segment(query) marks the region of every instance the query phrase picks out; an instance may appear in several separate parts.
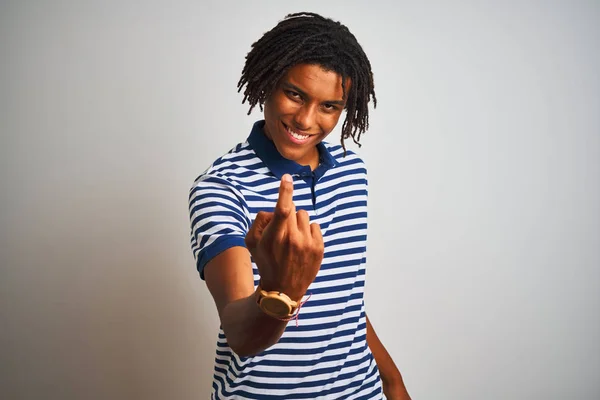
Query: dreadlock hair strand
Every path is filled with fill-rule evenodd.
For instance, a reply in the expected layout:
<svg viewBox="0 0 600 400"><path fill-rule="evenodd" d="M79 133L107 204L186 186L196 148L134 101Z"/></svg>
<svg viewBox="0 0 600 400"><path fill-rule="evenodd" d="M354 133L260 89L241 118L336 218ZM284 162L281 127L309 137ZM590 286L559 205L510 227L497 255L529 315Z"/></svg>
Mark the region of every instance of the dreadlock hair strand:
<svg viewBox="0 0 600 400"><path fill-rule="evenodd" d="M252 45L251 51L247 54L244 68L237 86L240 93L245 88L242 103L249 102L249 115L257 104L262 112L264 104L275 88L280 79L294 66L300 64L313 64L341 75L343 95L346 102L346 116L341 128L341 144L346 154L345 140L351 138L360 148L360 139L369 127L369 115L368 104L372 98L374 107L377 103L374 88L374 81L370 62L354 35L342 24L314 13L302 12L287 15L284 19ZM346 84L347 77L351 82L349 90Z"/></svg>

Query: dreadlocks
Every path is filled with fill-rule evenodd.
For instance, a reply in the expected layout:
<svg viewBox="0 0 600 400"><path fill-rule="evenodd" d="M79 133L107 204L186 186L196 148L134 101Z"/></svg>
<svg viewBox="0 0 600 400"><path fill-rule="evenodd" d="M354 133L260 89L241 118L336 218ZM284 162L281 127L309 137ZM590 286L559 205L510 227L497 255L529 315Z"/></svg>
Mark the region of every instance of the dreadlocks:
<svg viewBox="0 0 600 400"><path fill-rule="evenodd" d="M360 146L360 137L369 127L368 105L371 96L376 107L373 76L370 62L353 34L342 24L314 13L304 12L286 15L285 19L255 42L247 56L241 77L238 83L238 93L245 85L243 104L247 100L250 106L248 115L258 103L262 112L263 105L274 89L278 82L290 68L298 64L312 64L319 65L326 70L334 71L342 77L343 96L346 100L346 117L342 126L341 143L345 153L344 140L351 137L356 144ZM346 78L350 78L351 83L349 93L346 90Z"/></svg>

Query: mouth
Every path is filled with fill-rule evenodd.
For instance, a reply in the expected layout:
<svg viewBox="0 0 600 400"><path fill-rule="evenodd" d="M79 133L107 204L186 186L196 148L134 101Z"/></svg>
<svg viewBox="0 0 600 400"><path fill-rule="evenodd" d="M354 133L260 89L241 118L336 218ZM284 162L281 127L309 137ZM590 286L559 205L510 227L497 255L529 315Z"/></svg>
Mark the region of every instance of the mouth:
<svg viewBox="0 0 600 400"><path fill-rule="evenodd" d="M310 140L311 136L313 136L314 135L301 134L295 131L291 128L282 122L283 125L291 141L297 144L303 144Z"/></svg>

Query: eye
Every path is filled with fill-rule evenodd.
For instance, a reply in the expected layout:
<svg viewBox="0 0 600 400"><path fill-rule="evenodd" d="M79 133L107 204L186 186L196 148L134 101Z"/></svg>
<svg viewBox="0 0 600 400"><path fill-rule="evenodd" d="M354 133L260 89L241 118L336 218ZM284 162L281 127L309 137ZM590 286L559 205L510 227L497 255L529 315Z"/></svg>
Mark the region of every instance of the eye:
<svg viewBox="0 0 600 400"><path fill-rule="evenodd" d="M333 112L337 110L338 108L337 106L332 104L326 103L323 106L324 110L328 112Z"/></svg>
<svg viewBox="0 0 600 400"><path fill-rule="evenodd" d="M286 95L290 98L294 100L301 100L301 98L300 94L292 90L285 90Z"/></svg>

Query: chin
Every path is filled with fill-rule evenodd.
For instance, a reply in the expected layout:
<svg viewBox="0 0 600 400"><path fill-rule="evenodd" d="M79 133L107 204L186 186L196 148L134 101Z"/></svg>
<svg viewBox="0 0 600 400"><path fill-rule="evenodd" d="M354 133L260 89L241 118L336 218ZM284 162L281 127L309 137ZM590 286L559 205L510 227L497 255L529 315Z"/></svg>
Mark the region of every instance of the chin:
<svg viewBox="0 0 600 400"><path fill-rule="evenodd" d="M279 147L278 150L283 157L289 160L291 160L297 162L301 159L303 158L303 154L297 150L291 149L286 146Z"/></svg>

